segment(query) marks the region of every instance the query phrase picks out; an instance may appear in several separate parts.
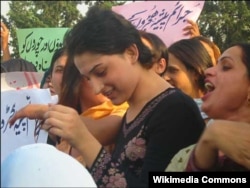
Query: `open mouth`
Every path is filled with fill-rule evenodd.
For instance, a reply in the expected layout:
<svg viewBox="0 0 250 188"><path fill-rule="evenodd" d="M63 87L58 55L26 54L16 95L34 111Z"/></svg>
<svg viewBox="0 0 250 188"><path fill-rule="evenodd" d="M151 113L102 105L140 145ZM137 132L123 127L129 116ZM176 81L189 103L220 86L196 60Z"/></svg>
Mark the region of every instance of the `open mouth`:
<svg viewBox="0 0 250 188"><path fill-rule="evenodd" d="M206 82L205 85L206 93L213 91L215 88L213 84L212 83Z"/></svg>

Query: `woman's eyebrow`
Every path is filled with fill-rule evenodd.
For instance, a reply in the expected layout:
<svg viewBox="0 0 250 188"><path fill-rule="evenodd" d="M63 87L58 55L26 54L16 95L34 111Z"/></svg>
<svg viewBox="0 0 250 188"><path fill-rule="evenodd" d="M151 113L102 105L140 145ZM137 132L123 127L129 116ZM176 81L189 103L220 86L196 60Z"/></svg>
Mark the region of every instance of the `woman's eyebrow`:
<svg viewBox="0 0 250 188"><path fill-rule="evenodd" d="M217 64L218 63L224 60L225 59L229 59L233 61L233 59L229 56L224 56L220 58L217 60Z"/></svg>
<svg viewBox="0 0 250 188"><path fill-rule="evenodd" d="M101 66L101 63L100 63L96 65L88 72L91 73L98 67Z"/></svg>

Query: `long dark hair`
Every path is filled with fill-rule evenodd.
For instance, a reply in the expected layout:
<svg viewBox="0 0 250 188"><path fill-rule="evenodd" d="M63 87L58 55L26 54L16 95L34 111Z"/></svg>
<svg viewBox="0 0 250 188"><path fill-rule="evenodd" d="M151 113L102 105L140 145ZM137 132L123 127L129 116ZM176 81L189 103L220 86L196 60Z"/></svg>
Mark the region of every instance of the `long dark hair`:
<svg viewBox="0 0 250 188"><path fill-rule="evenodd" d="M152 67L154 62L158 62L161 58L164 58L168 63L168 49L164 42L159 38L156 34L140 30L139 32L142 38L146 39L151 45L152 46L152 50L151 50L153 57L153 59L151 67ZM166 70L165 69L161 75L163 75L164 74ZM167 65L166 68L167 70Z"/></svg>
<svg viewBox="0 0 250 188"><path fill-rule="evenodd" d="M73 61L73 60L68 57L67 62L64 68L61 85L61 91L59 97L59 102L57 103L74 108L79 114L83 111L81 111L80 100L80 94L82 77L80 73L76 67Z"/></svg>
<svg viewBox="0 0 250 188"><path fill-rule="evenodd" d="M249 79L250 79L250 43L238 42L239 43L234 43L229 46L232 47L237 46L241 48L242 52L242 56L241 58L244 65L246 66Z"/></svg>
<svg viewBox="0 0 250 188"><path fill-rule="evenodd" d="M99 54L104 54L109 55L116 54L120 54L124 53L127 48L134 44L137 46L139 53L138 61L145 67L152 62L152 56L150 51L142 42L140 37L139 32L132 23L127 20L121 15L114 12L97 6L92 6L89 10L84 18L73 27L66 35L64 42L67 48L68 54L69 56L73 56L81 54L85 52L89 52Z"/></svg>
<svg viewBox="0 0 250 188"><path fill-rule="evenodd" d="M168 49L169 53L173 54L176 58L180 60L181 63L186 67L188 71L194 72L198 77L197 81L197 85L204 93L205 89L204 83L205 75L204 71L208 68L213 66L212 60L209 54L206 49L200 42L198 39L190 38L192 39L183 39L174 43L170 45Z"/></svg>

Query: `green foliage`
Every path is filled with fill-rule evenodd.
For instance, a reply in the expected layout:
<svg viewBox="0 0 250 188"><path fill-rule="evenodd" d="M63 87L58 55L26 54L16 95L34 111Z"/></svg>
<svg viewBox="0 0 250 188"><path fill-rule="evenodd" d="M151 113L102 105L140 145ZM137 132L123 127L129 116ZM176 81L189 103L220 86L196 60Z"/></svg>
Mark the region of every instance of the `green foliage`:
<svg viewBox="0 0 250 188"><path fill-rule="evenodd" d="M13 48L14 54L11 55L14 57L19 57L16 33L16 29L21 28L46 27L72 27L76 22L82 18L76 6L83 1L11 1L10 6L10 10L8 14L9 18L8 20L1 15L2 19L7 25L10 30L12 40L10 44ZM198 20L199 27L202 35L213 38L214 41L222 51L229 45L232 43L241 41L250 42L250 1L213 1L206 1L202 12ZM111 9L112 6L121 5L127 1L95 1L87 0L83 2L89 7L96 5Z"/></svg>
<svg viewBox="0 0 250 188"><path fill-rule="evenodd" d="M4 18L1 16L4 21L7 25L9 29L12 40L9 45L13 47L13 52L12 57L19 57L17 37L16 36L16 30L20 28L36 28L43 27L41 28L52 27L72 27L76 22L82 18L82 17L77 7L78 4L81 4L81 1L13 1L9 2L10 10L8 13L9 19Z"/></svg>
<svg viewBox="0 0 250 188"><path fill-rule="evenodd" d="M113 0L109 1L95 1L87 0L85 1L84 1L86 5L90 6L89 7L93 6L97 5L95 6L100 6L102 7L111 9L112 7L113 6L122 5L127 1L111 1Z"/></svg>
<svg viewBox="0 0 250 188"><path fill-rule="evenodd" d="M250 3L246 1L206 1L202 12L198 20L198 23L200 28L201 34L208 37L212 37L214 41L219 47L223 51L231 44L235 42L250 42Z"/></svg>

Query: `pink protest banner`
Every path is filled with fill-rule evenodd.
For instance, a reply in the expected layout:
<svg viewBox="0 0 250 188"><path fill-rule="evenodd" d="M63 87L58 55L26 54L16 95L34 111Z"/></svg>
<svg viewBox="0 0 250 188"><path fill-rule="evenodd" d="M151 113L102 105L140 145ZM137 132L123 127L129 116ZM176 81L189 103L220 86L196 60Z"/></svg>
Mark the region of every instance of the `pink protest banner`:
<svg viewBox="0 0 250 188"><path fill-rule="evenodd" d="M135 25L137 29L142 30L153 33L157 35L164 41L167 46L171 45L174 42L185 38L189 38L189 36L183 36L183 28L188 25L185 19L190 19L196 22L203 8L205 1L142 1L140 2L135 2L119 6L112 7L112 10L122 15L127 19L134 25Z"/></svg>

